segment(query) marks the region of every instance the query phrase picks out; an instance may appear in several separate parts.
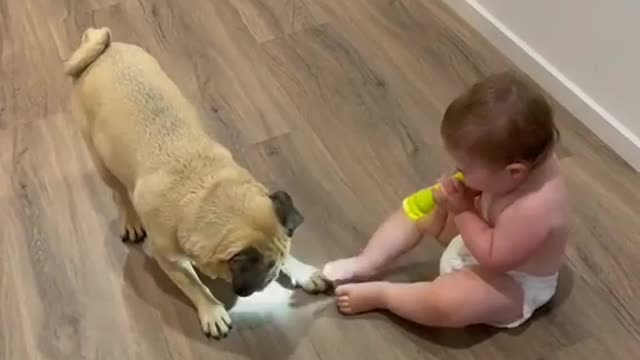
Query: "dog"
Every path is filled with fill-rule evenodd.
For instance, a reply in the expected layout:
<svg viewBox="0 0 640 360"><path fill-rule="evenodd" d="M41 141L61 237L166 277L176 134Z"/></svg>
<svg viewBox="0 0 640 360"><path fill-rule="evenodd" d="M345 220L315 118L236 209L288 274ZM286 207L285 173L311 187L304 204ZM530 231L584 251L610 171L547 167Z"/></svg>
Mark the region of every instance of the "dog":
<svg viewBox="0 0 640 360"><path fill-rule="evenodd" d="M331 285L317 269L298 260L290 254L290 240L295 230L304 220L288 193L281 191L270 192L245 169L235 162L229 150L206 134L198 112L152 56L139 46L113 41L110 28L89 28L83 33L80 45L63 64L65 74L72 78L72 104L75 124L82 136L97 171L106 185L110 187L122 220L122 240L132 242L147 241L152 256L167 275L185 293L197 310L202 329L207 336L218 339L227 335L231 328L231 319L224 306L200 280L192 265L211 278L221 278L231 283L235 294L245 297L263 289L283 271L294 283L311 293L325 292Z"/></svg>

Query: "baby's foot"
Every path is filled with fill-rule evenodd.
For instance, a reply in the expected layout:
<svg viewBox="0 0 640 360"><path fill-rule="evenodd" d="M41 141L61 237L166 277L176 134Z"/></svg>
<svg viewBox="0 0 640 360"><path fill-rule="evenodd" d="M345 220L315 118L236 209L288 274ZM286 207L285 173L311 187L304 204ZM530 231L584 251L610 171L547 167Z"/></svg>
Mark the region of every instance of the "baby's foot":
<svg viewBox="0 0 640 360"><path fill-rule="evenodd" d="M331 281L339 283L354 281L361 281L370 279L375 276L377 272L371 261L363 256L359 256L355 257L334 261L326 264L324 267L322 272L325 277Z"/></svg>
<svg viewBox="0 0 640 360"><path fill-rule="evenodd" d="M377 309L383 307L384 302L385 290L388 283L384 282L367 282L369 283L349 284L340 286L335 289L337 302L337 306L340 312L347 315L352 315Z"/></svg>

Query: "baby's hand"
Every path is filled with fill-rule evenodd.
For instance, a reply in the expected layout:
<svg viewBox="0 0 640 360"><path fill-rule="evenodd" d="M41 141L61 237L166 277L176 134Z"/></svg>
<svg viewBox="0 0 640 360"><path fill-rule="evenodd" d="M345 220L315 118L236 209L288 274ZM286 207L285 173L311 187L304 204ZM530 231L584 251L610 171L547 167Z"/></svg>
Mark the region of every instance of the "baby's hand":
<svg viewBox="0 0 640 360"><path fill-rule="evenodd" d="M432 190L435 203L439 206L443 208L447 209L448 205L447 204L447 194L442 184L447 179L447 175L443 175L438 178L436 185Z"/></svg>
<svg viewBox="0 0 640 360"><path fill-rule="evenodd" d="M467 211L472 211L475 209L474 200L478 193L468 188L464 183L457 179L449 177L443 177L438 182L439 186L434 189L434 198L437 204L450 211L455 214L458 214Z"/></svg>

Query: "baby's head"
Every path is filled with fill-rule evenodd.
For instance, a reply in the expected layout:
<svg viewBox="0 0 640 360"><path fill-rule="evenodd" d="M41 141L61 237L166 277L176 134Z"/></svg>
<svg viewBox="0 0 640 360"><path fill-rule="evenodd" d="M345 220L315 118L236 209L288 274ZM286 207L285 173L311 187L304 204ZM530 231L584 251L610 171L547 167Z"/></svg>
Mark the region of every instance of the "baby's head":
<svg viewBox="0 0 640 360"><path fill-rule="evenodd" d="M512 190L525 180L533 169L551 156L559 135L553 120L552 108L537 87L522 77L512 72L505 72L493 75L475 84L466 92L452 102L445 112L441 126L441 135L447 150L465 176L465 183L471 188L491 193L502 193Z"/></svg>

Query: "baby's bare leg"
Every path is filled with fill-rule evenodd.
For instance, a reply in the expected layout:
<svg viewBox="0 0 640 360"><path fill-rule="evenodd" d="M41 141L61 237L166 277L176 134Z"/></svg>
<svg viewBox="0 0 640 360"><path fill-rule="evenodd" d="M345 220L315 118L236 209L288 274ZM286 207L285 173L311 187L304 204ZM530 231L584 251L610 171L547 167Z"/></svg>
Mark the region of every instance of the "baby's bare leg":
<svg viewBox="0 0 640 360"><path fill-rule="evenodd" d="M447 217L446 212L436 211L429 218L417 223L408 218L403 211L399 210L392 214L378 229L373 235L362 253L354 257L328 263L323 270L323 274L330 280L339 282L371 279L390 266L393 261L413 248L418 244L425 233L430 234L437 237L442 230Z"/></svg>
<svg viewBox="0 0 640 360"><path fill-rule="evenodd" d="M493 324L510 323L522 317L523 292L520 286L507 275L487 273L477 268L471 268L440 276L432 282L406 284L382 282L374 282L339 286L336 290L338 308L344 314L354 314L379 309L386 309L403 318L423 325L437 327L463 327L474 324Z"/></svg>

